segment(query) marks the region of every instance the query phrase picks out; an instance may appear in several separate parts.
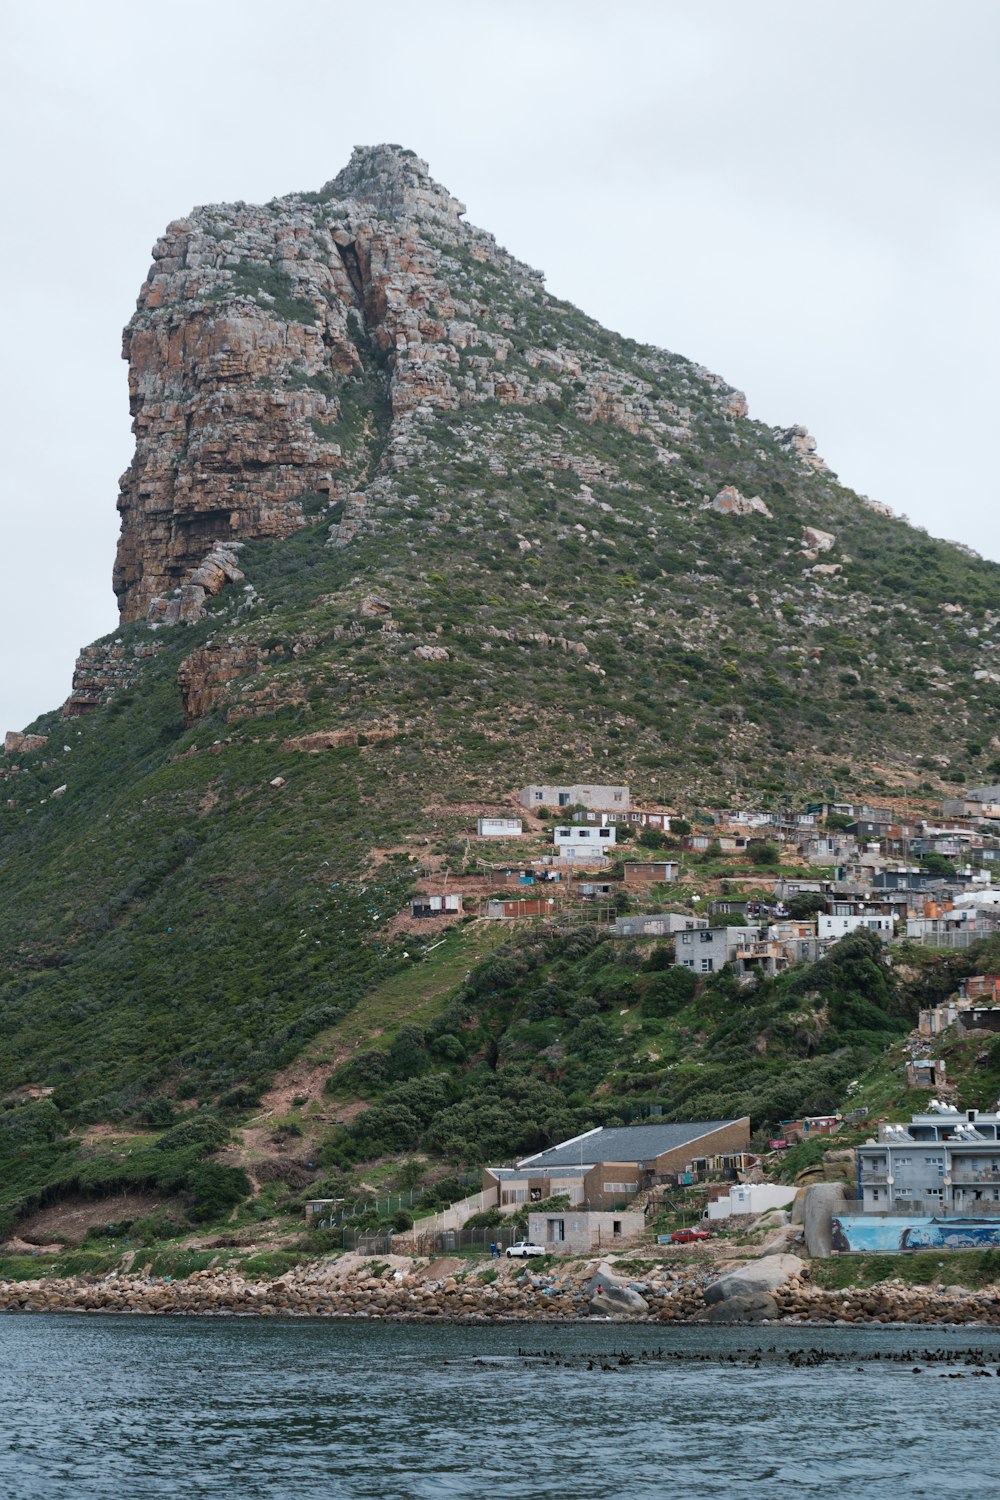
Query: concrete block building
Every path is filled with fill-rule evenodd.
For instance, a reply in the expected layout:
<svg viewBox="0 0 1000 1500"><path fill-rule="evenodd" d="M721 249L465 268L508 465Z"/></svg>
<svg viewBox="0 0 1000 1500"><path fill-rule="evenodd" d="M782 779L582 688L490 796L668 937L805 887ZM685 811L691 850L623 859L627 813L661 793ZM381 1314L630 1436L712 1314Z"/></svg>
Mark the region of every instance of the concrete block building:
<svg viewBox="0 0 1000 1500"><path fill-rule="evenodd" d="M881 1124L878 1136L858 1148L858 1189L864 1213L940 1215L1000 1215L1000 1113L960 1109L934 1100L926 1113L914 1114L907 1125Z"/></svg>
<svg viewBox="0 0 1000 1500"><path fill-rule="evenodd" d="M577 805L598 810L628 810L630 805L630 794L628 785L603 785L587 784L553 785L531 784L521 789L519 796L520 804L529 809L543 807L562 808Z"/></svg>

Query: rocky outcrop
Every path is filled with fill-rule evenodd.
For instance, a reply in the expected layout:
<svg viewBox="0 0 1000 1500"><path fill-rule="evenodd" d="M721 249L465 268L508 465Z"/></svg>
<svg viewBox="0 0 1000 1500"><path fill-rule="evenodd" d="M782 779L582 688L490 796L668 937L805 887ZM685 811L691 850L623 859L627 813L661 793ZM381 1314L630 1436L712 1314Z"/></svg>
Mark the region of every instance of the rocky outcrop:
<svg viewBox="0 0 1000 1500"><path fill-rule="evenodd" d="M776 427L772 429L775 438L786 450L795 455L803 467L807 469L828 472L828 465L817 452L817 443L805 427L800 425L794 425L787 428Z"/></svg>
<svg viewBox="0 0 1000 1500"><path fill-rule="evenodd" d="M396 737L400 730L395 726L374 725L369 727L362 726L348 729L316 731L305 735L287 739L282 744L282 751L320 753L326 750L354 746L367 743L379 743Z"/></svg>
<svg viewBox="0 0 1000 1500"><path fill-rule="evenodd" d="M570 348L524 332L545 310L540 273L513 259L490 235L463 222L464 207L433 179L414 152L388 145L356 149L348 166L317 193L288 195L264 205L208 205L170 224L153 249L153 263L124 336L136 453L119 486L122 529L114 577L123 620L151 617L156 624L194 618L219 576L204 564L210 548L252 538L283 537L332 510L331 544L341 547L371 528L377 509L400 502L388 479L421 458L423 422L430 413L485 402L523 406L571 399L577 417L646 435L667 464L691 435L691 410L665 398L638 369L614 366L594 351ZM687 384L733 423L746 415L746 400L717 376L687 365ZM490 276L503 297L490 307L470 269Z"/></svg>
<svg viewBox="0 0 1000 1500"><path fill-rule="evenodd" d="M25 734L9 730L5 735L4 746L4 752L8 755L30 753L45 746L48 742L48 736Z"/></svg>
<svg viewBox="0 0 1000 1500"><path fill-rule="evenodd" d="M185 718L189 725L209 714L237 676L256 669L264 658L261 648L253 642L227 640L209 643L195 651L182 662L178 671L178 684L181 694Z"/></svg>
<svg viewBox="0 0 1000 1500"><path fill-rule="evenodd" d="M243 582L244 575L237 565L237 554L243 543L216 543L172 597L157 596L151 600L146 617L151 625L173 625L179 623L193 623L204 616L206 599L219 593L227 583Z"/></svg>
<svg viewBox="0 0 1000 1500"><path fill-rule="evenodd" d="M727 485L722 488L714 498L704 508L728 515L743 516L758 513L771 519L772 513L762 499L758 496L746 497L733 485Z"/></svg>
<svg viewBox="0 0 1000 1500"><path fill-rule="evenodd" d="M72 680L72 690L62 709L63 718L75 718L111 701L116 695L134 686L141 674L146 661L160 649L156 641L125 644L120 639L107 643L100 643L83 648L78 656Z"/></svg>

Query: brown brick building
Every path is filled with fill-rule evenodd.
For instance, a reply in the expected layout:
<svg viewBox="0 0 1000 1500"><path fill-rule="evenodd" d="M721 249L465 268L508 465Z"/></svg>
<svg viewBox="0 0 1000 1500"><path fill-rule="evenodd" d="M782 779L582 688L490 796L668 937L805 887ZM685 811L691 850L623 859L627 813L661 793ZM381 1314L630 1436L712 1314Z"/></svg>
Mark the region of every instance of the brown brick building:
<svg viewBox="0 0 1000 1500"><path fill-rule="evenodd" d="M496 1190L499 1208L541 1201L560 1194L569 1195L570 1203L594 1209L610 1208L628 1201L640 1191L677 1179L687 1173L697 1174L736 1167L749 1146L750 1120L745 1116L732 1120L670 1123L655 1123L595 1129L525 1159L512 1168L484 1168L483 1191Z"/></svg>

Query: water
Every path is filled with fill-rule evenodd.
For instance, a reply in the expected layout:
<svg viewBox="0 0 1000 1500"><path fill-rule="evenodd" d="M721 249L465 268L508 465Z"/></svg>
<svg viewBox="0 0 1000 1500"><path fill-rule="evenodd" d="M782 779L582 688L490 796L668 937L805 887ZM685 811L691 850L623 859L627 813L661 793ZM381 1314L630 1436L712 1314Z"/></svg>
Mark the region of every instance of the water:
<svg viewBox="0 0 1000 1500"><path fill-rule="evenodd" d="M606 1324L476 1327L227 1319L157 1319L40 1315L0 1317L0 1493L13 1500L153 1500L160 1496L238 1500L444 1500L482 1496L489 1500L651 1500L722 1496L758 1500L789 1494L870 1500L998 1494L1000 1378L973 1377L965 1364L925 1365L922 1373L874 1357L877 1353L928 1348L983 1349L994 1373L1000 1366L1000 1330L621 1328ZM680 1358L586 1370L588 1352L658 1349ZM790 1368L787 1353L816 1347L849 1357L811 1369ZM721 1354L773 1346L758 1368L718 1362ZM520 1356L518 1349L558 1351L572 1367Z"/></svg>

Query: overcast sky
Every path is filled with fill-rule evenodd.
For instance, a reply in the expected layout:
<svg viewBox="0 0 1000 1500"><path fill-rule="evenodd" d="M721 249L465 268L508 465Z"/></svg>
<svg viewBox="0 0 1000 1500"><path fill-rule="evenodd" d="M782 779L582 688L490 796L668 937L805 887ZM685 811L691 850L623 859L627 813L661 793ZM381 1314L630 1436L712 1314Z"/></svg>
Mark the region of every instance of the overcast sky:
<svg viewBox="0 0 1000 1500"><path fill-rule="evenodd" d="M752 415L770 423L805 423L841 479L937 533L1000 559L992 441L997 403L997 80L1000 9L992 0L712 0L614 0L378 0L196 0L154 6L141 0L8 0L0 27L4 63L2 288L5 305L0 353L4 434L0 488L0 728L19 728L66 697L76 650L116 624L110 575L117 534L116 483L132 452L120 338L162 227L195 205L318 188L346 163L353 145L392 140L414 149L500 243L546 273L548 287L618 331L692 356L746 391Z"/></svg>

